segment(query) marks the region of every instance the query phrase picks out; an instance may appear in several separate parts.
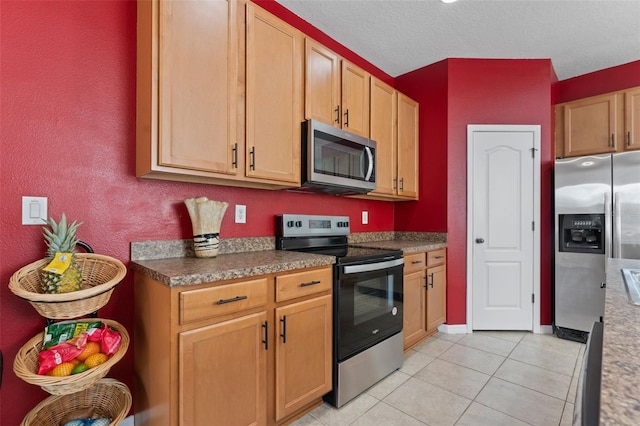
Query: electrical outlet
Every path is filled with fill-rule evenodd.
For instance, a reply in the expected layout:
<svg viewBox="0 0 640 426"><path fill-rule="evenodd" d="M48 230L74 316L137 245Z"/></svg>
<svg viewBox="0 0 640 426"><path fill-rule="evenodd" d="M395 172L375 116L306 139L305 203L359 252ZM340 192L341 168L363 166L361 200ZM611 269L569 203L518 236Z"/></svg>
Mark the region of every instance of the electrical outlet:
<svg viewBox="0 0 640 426"><path fill-rule="evenodd" d="M246 205L236 205L235 208L235 223L246 223Z"/></svg>
<svg viewBox="0 0 640 426"><path fill-rule="evenodd" d="M362 224L368 224L368 211L362 211Z"/></svg>
<svg viewBox="0 0 640 426"><path fill-rule="evenodd" d="M42 197L22 196L22 225L45 225L47 222L47 197Z"/></svg>

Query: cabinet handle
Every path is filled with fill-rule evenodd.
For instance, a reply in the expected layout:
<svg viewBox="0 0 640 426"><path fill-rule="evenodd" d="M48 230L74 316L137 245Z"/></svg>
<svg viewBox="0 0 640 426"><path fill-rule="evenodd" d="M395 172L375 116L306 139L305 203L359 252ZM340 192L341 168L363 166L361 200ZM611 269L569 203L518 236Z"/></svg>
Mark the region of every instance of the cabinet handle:
<svg viewBox="0 0 640 426"><path fill-rule="evenodd" d="M435 259L441 259L445 257L441 255L442 256L435 256Z"/></svg>
<svg viewBox="0 0 640 426"><path fill-rule="evenodd" d="M250 151L250 170L255 170L255 147L252 147Z"/></svg>
<svg viewBox="0 0 640 426"><path fill-rule="evenodd" d="M420 264L423 262L421 261L413 261L410 263L415 264Z"/></svg>
<svg viewBox="0 0 640 426"><path fill-rule="evenodd" d="M397 190L398 187L397 184L398 181L397 178L394 178L393 181L393 189L394 191Z"/></svg>
<svg viewBox="0 0 640 426"><path fill-rule="evenodd" d="M335 124L336 123L340 124L340 105L337 105L334 111L336 114Z"/></svg>
<svg viewBox="0 0 640 426"><path fill-rule="evenodd" d="M282 338L283 343L286 343L286 315L280 319L280 321L282 325L282 332L280 335Z"/></svg>
<svg viewBox="0 0 640 426"><path fill-rule="evenodd" d="M611 141L610 146L613 148L615 148L615 134L612 133L611 136Z"/></svg>
<svg viewBox="0 0 640 426"><path fill-rule="evenodd" d="M400 192L403 192L404 190L404 178L401 178L400 181Z"/></svg>
<svg viewBox="0 0 640 426"><path fill-rule="evenodd" d="M238 168L238 145L239 144L235 143L232 149L232 165L234 168Z"/></svg>
<svg viewBox="0 0 640 426"><path fill-rule="evenodd" d="M223 304L230 303L247 299L249 297L247 296L236 296L236 297L228 299L221 299L215 303L218 305L222 305Z"/></svg>
<svg viewBox="0 0 640 426"><path fill-rule="evenodd" d="M345 114L345 120L344 125L345 127L349 127L349 111L347 108Z"/></svg>
<svg viewBox="0 0 640 426"><path fill-rule="evenodd" d="M627 146L631 146L631 133L629 130L627 133Z"/></svg>
<svg viewBox="0 0 640 426"><path fill-rule="evenodd" d="M265 321L262 325L262 326L264 330L264 339L262 342L264 345L264 349L267 350L268 350L268 321Z"/></svg>
<svg viewBox="0 0 640 426"><path fill-rule="evenodd" d="M319 284L322 282L318 280L314 280L309 282L299 284L301 285L300 286L300 287L304 287L314 285Z"/></svg>
<svg viewBox="0 0 640 426"><path fill-rule="evenodd" d="M428 276L430 277L430 281L428 285L432 288L434 287L434 274L432 273L431 272Z"/></svg>

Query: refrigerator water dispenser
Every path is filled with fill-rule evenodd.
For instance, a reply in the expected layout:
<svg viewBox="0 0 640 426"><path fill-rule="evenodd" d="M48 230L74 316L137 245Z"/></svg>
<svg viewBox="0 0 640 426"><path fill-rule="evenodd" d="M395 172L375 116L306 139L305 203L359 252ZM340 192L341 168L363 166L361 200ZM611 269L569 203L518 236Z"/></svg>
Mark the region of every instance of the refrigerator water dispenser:
<svg viewBox="0 0 640 426"><path fill-rule="evenodd" d="M559 214L559 221L560 232L559 239L559 252L605 254L605 228L605 214Z"/></svg>

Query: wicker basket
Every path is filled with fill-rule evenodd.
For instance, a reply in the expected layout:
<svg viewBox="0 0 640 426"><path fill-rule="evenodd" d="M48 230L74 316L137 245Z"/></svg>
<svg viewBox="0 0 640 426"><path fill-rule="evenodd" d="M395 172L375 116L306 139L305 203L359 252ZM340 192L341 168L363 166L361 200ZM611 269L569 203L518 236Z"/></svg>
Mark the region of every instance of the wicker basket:
<svg viewBox="0 0 640 426"><path fill-rule="evenodd" d="M92 313L107 304L115 287L126 275L126 267L118 260L107 256L90 253L81 253L75 255L76 260L82 270L83 284L82 289L74 292L58 294L50 294L42 293L41 284L42 279L41 270L49 261L45 259L37 261L25 266L14 273L9 282L9 288L15 295L28 301L40 315L52 319L67 319L78 318Z"/></svg>
<svg viewBox="0 0 640 426"><path fill-rule="evenodd" d="M107 361L82 373L61 377L42 375L37 373L39 365L38 356L42 346L44 331L31 339L18 351L14 360L13 369L16 375L28 383L40 386L45 391L54 395L64 395L83 390L88 388L106 375L112 366L124 356L129 345L130 339L126 329L118 323L112 320L91 318L91 321L101 321L121 334L121 346L115 354L111 355Z"/></svg>
<svg viewBox="0 0 640 426"><path fill-rule="evenodd" d="M20 424L24 426L58 426L61 419L72 410L94 407L94 416L112 418L110 425L118 425L127 415L131 407L132 401L131 393L126 385L113 379L102 379L90 388L67 395L57 395L48 397L31 410Z"/></svg>

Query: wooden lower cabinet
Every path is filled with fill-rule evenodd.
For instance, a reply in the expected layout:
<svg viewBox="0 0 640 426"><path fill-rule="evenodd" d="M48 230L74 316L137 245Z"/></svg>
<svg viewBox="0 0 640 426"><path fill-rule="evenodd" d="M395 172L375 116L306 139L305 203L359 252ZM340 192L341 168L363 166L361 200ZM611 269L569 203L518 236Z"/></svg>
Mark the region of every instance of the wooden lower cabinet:
<svg viewBox="0 0 640 426"><path fill-rule="evenodd" d="M142 274L135 273L135 367L136 371L135 422L146 426L165 425L193 426L198 425L224 426L275 425L286 424L322 402L321 397L331 390L332 318L332 266L245 279L180 287L169 287ZM299 286L311 281L317 284Z"/></svg>
<svg viewBox="0 0 640 426"><path fill-rule="evenodd" d="M332 320L332 295L327 295L305 301L284 306L276 309L276 325L277 329L276 360L276 420L280 420L304 407L308 402L321 397L332 389L332 370L330 361L332 354Z"/></svg>
<svg viewBox="0 0 640 426"><path fill-rule="evenodd" d="M232 425L266 425L267 366L267 352L263 344L267 312L260 312L217 324L184 332L178 334L179 368L179 385L180 425L204 425L209 424Z"/></svg>
<svg viewBox="0 0 640 426"><path fill-rule="evenodd" d="M425 252L421 253L405 255L405 270L403 278L403 324L404 348L408 349L426 337L425 320L426 314L425 310L426 304L425 272L426 260Z"/></svg>
<svg viewBox="0 0 640 426"><path fill-rule="evenodd" d="M427 295L426 300L427 305L426 310L426 329L429 334L436 331L438 326L446 322L446 265L432 267L427 269L426 282L427 282L426 291Z"/></svg>
<svg viewBox="0 0 640 426"><path fill-rule="evenodd" d="M404 291L403 304L403 319L404 349L407 350L436 332L439 325L446 322L446 249L405 255Z"/></svg>

